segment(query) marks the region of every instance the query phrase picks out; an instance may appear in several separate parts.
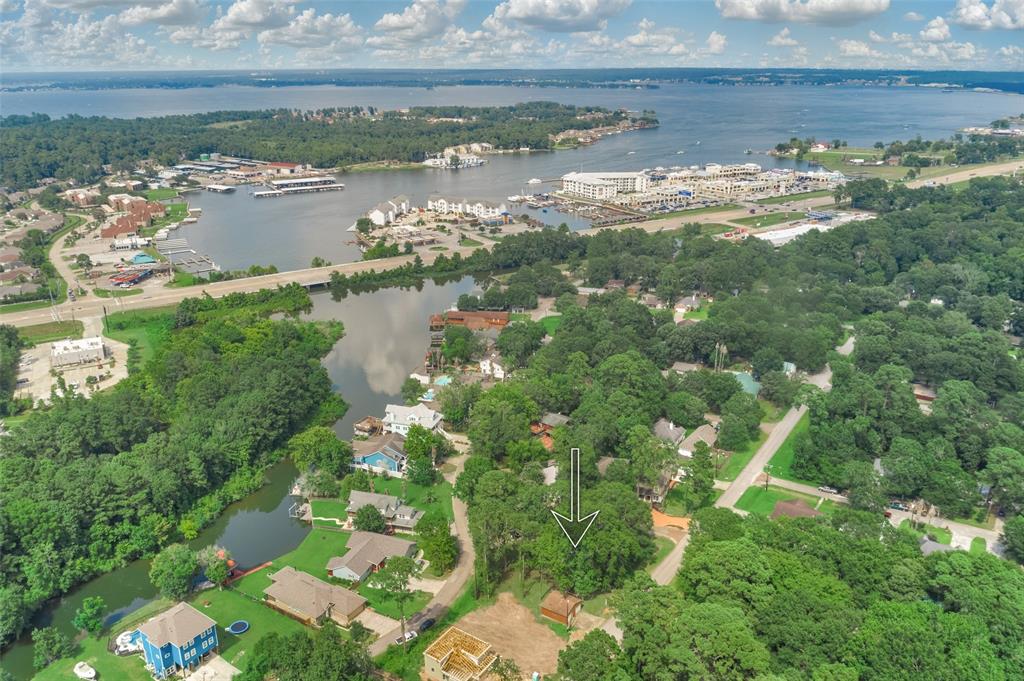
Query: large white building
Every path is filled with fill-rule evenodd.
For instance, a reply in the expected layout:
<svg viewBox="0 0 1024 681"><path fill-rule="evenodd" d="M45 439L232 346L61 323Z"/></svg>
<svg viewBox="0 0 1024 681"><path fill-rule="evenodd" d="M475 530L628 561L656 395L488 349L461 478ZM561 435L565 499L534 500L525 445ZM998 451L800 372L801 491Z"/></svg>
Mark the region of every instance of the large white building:
<svg viewBox="0 0 1024 681"><path fill-rule="evenodd" d="M388 433L395 433L404 437L408 435L410 427L414 425L419 425L429 430L433 430L439 426L442 419L442 415L419 402L416 406L408 407L401 405L390 404L386 405L385 414L383 421L383 432Z"/></svg>
<svg viewBox="0 0 1024 681"><path fill-rule="evenodd" d="M379 226L384 226L392 223L399 217L409 212L410 206L408 198L403 195L398 195L390 200L380 203L368 212L367 216L374 225Z"/></svg>
<svg viewBox="0 0 1024 681"><path fill-rule="evenodd" d="M508 212L506 204L502 202L494 202L481 200L457 199L435 195L428 198L427 209L443 215L456 215L469 216L484 219L498 217Z"/></svg>
<svg viewBox="0 0 1024 681"><path fill-rule="evenodd" d="M106 357L106 350L101 337L89 337L81 339L73 339L54 342L51 347L51 364L54 368L101 361Z"/></svg>
<svg viewBox="0 0 1024 681"><path fill-rule="evenodd" d="M621 193L645 192L649 187L650 179L646 174L639 172L573 172L562 176L562 189L564 193L594 200L609 200Z"/></svg>

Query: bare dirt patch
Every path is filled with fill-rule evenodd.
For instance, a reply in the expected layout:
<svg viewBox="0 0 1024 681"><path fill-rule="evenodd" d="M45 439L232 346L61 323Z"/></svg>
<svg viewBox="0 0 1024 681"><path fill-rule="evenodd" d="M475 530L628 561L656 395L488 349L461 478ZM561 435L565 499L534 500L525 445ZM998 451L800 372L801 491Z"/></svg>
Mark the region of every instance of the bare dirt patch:
<svg viewBox="0 0 1024 681"><path fill-rule="evenodd" d="M525 675L536 671L544 675L556 673L558 653L567 644L550 629L535 620L534 614L521 604L509 593L500 593L495 604L468 614L457 623L459 627L491 644L497 654L513 659Z"/></svg>

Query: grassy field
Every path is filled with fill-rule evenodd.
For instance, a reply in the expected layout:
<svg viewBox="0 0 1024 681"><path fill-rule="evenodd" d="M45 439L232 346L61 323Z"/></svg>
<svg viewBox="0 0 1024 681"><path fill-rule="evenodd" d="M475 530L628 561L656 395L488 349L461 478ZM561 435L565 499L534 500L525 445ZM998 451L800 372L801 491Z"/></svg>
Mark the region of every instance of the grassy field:
<svg viewBox="0 0 1024 681"><path fill-rule="evenodd" d="M819 511L826 514L835 508L833 502L826 500L818 507L818 497L803 494L770 485L765 489L763 485L755 485L748 488L736 503L736 507L753 514L765 516L770 515L774 508L776 503L780 501L800 499L805 501L813 508L817 507Z"/></svg>
<svg viewBox="0 0 1024 681"><path fill-rule="evenodd" d="M51 322L18 328L18 334L26 343L37 344L68 338L81 338L84 330L83 322L75 320L69 321Z"/></svg>
<svg viewBox="0 0 1024 681"><path fill-rule="evenodd" d="M706 235L715 235L731 231L736 228L734 226L722 223L705 223L701 225L701 234Z"/></svg>
<svg viewBox="0 0 1024 681"><path fill-rule="evenodd" d="M143 292L142 288L120 289L113 289L93 288L92 293L98 297L103 298L112 298L125 297L142 294Z"/></svg>
<svg viewBox="0 0 1024 681"><path fill-rule="evenodd" d="M819 482L798 477L792 471L796 440L800 433L806 433L809 429L809 414L805 412L801 417L791 432L770 461L771 471L772 476L792 481L817 486Z"/></svg>
<svg viewBox="0 0 1024 681"><path fill-rule="evenodd" d="M113 339L132 345L136 352L129 352L129 364L136 362L143 364L151 358L166 339L173 327L175 306L167 306L144 310L125 312L118 312L108 315L105 335Z"/></svg>
<svg viewBox="0 0 1024 681"><path fill-rule="evenodd" d="M324 518L337 518L343 520L347 517L347 502L336 499L312 499L310 502L313 516Z"/></svg>
<svg viewBox="0 0 1024 681"><path fill-rule="evenodd" d="M468 237L464 237L459 240L459 246L464 247L477 247L482 245L482 242L476 240Z"/></svg>
<svg viewBox="0 0 1024 681"><path fill-rule="evenodd" d="M765 205L774 205L826 196L831 196L833 192L831 190L824 189L820 190L763 199L757 201L758 204Z"/></svg>
<svg viewBox="0 0 1024 681"><path fill-rule="evenodd" d="M159 201L169 199L178 196L178 190L170 188L159 188L146 191L145 194L146 199L150 201Z"/></svg>
<svg viewBox="0 0 1024 681"><path fill-rule="evenodd" d="M779 421L785 414L787 410L779 407L764 399L759 398L758 402L761 406L765 415L762 421L769 423L774 423Z"/></svg>
<svg viewBox="0 0 1024 681"><path fill-rule="evenodd" d="M651 216L648 220L661 220L691 217L704 214L733 210L740 207L735 204L724 204L722 205L699 208L682 210Z"/></svg>
<svg viewBox="0 0 1024 681"><path fill-rule="evenodd" d="M715 477L721 480L730 481L734 480L743 469L767 438L767 434L760 430L757 440L749 441L746 446L741 449L731 453L722 468Z"/></svg>
<svg viewBox="0 0 1024 681"><path fill-rule="evenodd" d="M985 539L981 537L974 537L971 542L969 552L976 555L982 554L987 552L987 544Z"/></svg>
<svg viewBox="0 0 1024 681"><path fill-rule="evenodd" d="M543 326L548 336L553 336L561 324L562 320L562 315L551 315L541 319L540 322Z"/></svg>
<svg viewBox="0 0 1024 681"><path fill-rule="evenodd" d="M939 543L949 545L952 540L952 534L950 530L919 522L915 526L911 524L910 519L905 519L900 523L900 527L909 530L919 537L927 535L933 538Z"/></svg>
<svg viewBox="0 0 1024 681"><path fill-rule="evenodd" d="M806 217L806 213L802 212L788 212L783 212L760 215L754 215L747 217L735 219L733 222L752 228L762 228L796 220Z"/></svg>

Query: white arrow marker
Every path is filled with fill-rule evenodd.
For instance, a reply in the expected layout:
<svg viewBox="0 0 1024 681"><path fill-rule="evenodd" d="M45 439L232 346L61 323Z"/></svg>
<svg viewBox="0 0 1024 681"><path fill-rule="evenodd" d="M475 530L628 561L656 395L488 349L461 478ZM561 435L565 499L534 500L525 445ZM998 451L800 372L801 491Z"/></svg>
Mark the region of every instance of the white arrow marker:
<svg viewBox="0 0 1024 681"><path fill-rule="evenodd" d="M571 497L570 514L568 518L552 509L551 512L574 548L578 546L589 529L599 512L595 511L584 517L580 516L579 448L572 448L570 455L570 493Z"/></svg>

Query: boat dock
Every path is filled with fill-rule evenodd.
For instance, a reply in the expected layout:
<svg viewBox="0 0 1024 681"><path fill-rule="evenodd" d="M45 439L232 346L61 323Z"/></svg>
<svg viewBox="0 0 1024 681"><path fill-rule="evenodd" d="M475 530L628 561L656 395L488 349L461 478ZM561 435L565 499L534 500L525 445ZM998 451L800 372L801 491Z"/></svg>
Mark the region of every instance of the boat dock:
<svg viewBox="0 0 1024 681"><path fill-rule="evenodd" d="M167 239L155 239L155 246L158 252L163 256L177 269L194 275L203 276L220 269L208 255L198 253L189 245L187 240L183 238Z"/></svg>
<svg viewBox="0 0 1024 681"><path fill-rule="evenodd" d="M217 184L210 184L205 186L205 189L208 191L218 193L227 193L234 192L236 188L234 186Z"/></svg>
<svg viewBox="0 0 1024 681"><path fill-rule="evenodd" d="M253 191L251 195L255 198L271 198L294 194L329 191L335 191L344 189L345 185L337 182L335 178L330 176L316 176L312 177L277 180L271 181L266 189Z"/></svg>

